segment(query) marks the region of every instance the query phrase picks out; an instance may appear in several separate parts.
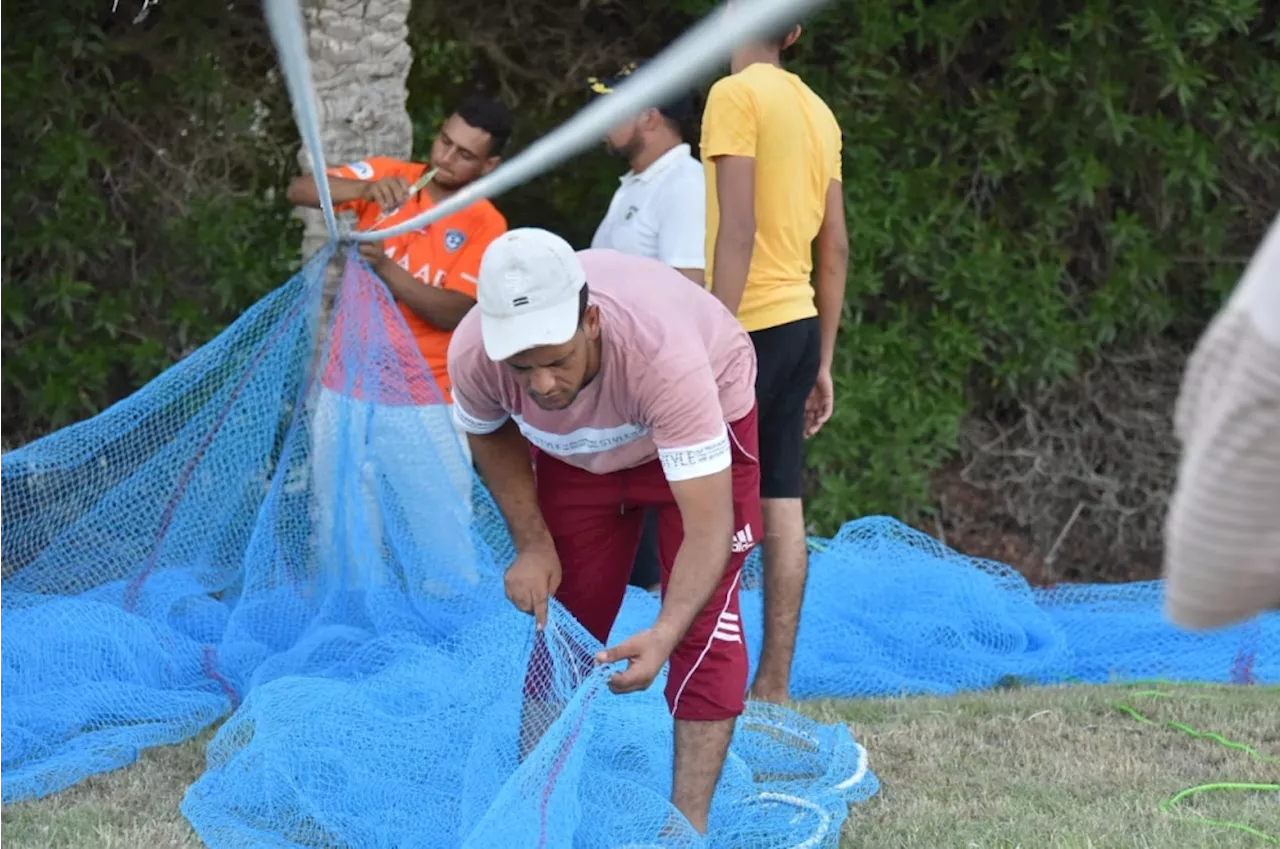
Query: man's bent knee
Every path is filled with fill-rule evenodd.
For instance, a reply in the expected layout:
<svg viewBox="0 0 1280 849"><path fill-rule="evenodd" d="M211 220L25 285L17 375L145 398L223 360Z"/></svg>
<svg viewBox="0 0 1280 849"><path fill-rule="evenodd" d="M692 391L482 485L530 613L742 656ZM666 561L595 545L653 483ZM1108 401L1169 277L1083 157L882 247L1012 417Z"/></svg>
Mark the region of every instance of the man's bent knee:
<svg viewBox="0 0 1280 849"><path fill-rule="evenodd" d="M665 694L673 717L679 721L705 722L732 721L744 711L748 673L748 659L736 603L731 611L727 610L714 617L706 635L695 634L693 639L687 638L672 654Z"/></svg>

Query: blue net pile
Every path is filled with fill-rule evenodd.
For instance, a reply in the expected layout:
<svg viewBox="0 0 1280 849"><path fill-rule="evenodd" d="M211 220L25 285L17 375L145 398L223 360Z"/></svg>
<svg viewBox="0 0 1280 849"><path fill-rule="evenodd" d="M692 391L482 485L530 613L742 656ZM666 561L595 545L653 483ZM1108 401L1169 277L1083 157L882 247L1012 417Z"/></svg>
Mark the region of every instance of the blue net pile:
<svg viewBox="0 0 1280 849"><path fill-rule="evenodd" d="M590 660L598 645L559 608L542 636L504 598L501 576L514 551L493 501L469 472L440 396L383 284L348 257L334 309L321 310L326 251L221 334L121 404L3 456L2 784L4 802L43 796L131 762L142 748L181 741L222 720L208 751L206 773L187 791L182 810L209 847L620 847L625 846L834 847L852 804L876 793L879 784L847 726L819 724L788 710L752 704L738 726L703 842L670 808L671 728L659 678L646 693L614 696ZM1207 635L1183 635L1161 622L1158 584L1033 590L1007 566L964 558L892 520L875 518L849 523L833 540L816 540L792 686L797 697L947 693L1017 681L1040 683L1158 677L1206 681L1280 681L1280 616ZM549 650L550 722L527 757L520 758L524 676L537 639ZM613 632L616 640L651 623L658 601L632 589ZM741 605L753 659L758 655L762 607L759 590L749 589Z"/></svg>

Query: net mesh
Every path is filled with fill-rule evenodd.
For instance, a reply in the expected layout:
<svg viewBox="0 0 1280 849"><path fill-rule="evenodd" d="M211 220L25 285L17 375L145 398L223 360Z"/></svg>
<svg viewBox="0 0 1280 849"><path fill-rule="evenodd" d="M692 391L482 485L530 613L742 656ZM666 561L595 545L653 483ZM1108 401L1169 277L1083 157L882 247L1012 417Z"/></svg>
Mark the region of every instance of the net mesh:
<svg viewBox="0 0 1280 849"><path fill-rule="evenodd" d="M441 398L385 286L349 254L335 310L318 337L325 251L216 338L112 409L3 456L2 790L4 802L47 795L133 761L141 748L179 742L224 719L208 750L206 771L184 796L183 811L208 846L620 847L624 846L835 847L850 806L879 789L864 752L844 725L822 725L783 708L751 704L740 722L715 800L705 845L669 807L672 730L659 678L644 694L612 695L589 660L599 645L558 607L543 635L505 600L501 575L514 553L497 509L466 463ZM832 540L816 540L792 686L798 698L947 692L1018 682L1158 678L1280 681L1280 617L1271 614L1243 627L1193 637L1161 621L1158 583L1033 590L1007 566L962 557L891 519L851 522ZM631 589L612 635L616 640L651 624L659 602ZM545 704L525 705L521 692L534 648L548 656ZM741 603L752 659L758 656L762 609L759 590L747 589ZM526 757L521 736L541 729Z"/></svg>

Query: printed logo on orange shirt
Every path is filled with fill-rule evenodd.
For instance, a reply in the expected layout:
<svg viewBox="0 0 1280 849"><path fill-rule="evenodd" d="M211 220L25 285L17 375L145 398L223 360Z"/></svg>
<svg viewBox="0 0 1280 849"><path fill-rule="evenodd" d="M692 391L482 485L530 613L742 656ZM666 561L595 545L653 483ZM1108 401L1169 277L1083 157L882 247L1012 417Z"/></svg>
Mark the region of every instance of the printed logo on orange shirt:
<svg viewBox="0 0 1280 849"><path fill-rule="evenodd" d="M385 250L386 255L395 261L398 266L410 274L421 283L438 288L442 287L447 274L444 268L435 269L434 274L430 263L424 262L420 268L415 271L412 271L409 256L409 250L397 257L396 245L388 245Z"/></svg>
<svg viewBox="0 0 1280 849"><path fill-rule="evenodd" d="M373 177L375 172L373 166L368 162L364 160L349 164L348 167L358 180L369 180ZM330 169L327 173L336 176L341 176L340 169Z"/></svg>

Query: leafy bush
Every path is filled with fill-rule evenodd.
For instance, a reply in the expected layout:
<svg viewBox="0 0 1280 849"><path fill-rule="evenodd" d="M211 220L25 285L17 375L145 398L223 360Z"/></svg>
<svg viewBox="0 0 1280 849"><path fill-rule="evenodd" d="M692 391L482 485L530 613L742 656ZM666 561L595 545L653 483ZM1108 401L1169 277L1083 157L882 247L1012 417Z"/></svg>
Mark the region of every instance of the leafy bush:
<svg viewBox="0 0 1280 849"><path fill-rule="evenodd" d="M1257 2L1226 1L1045 4L971 0L941 4L841 4L811 27L797 65L834 106L845 132L845 182L852 250L846 319L837 364L838 411L809 454L820 490L809 515L825 531L849 516L881 511L912 517L928 505L929 476L955 448L960 421L968 411L997 412L1032 394L1066 383L1101 351L1165 335L1187 342L1219 304L1277 208L1280 175L1273 166L1280 146L1280 79L1274 11L1264 14ZM838 42L821 38L825 33L848 33Z"/></svg>
<svg viewBox="0 0 1280 849"><path fill-rule="evenodd" d="M223 4L154 8L135 22L139 8L89 0L60 0L50 4L6 4L4 57L3 368L4 440L20 442L88 416L124 396L214 335L252 303L285 280L298 264L298 234L278 193L292 168L295 133L281 86L271 78L274 59L258 7Z"/></svg>

